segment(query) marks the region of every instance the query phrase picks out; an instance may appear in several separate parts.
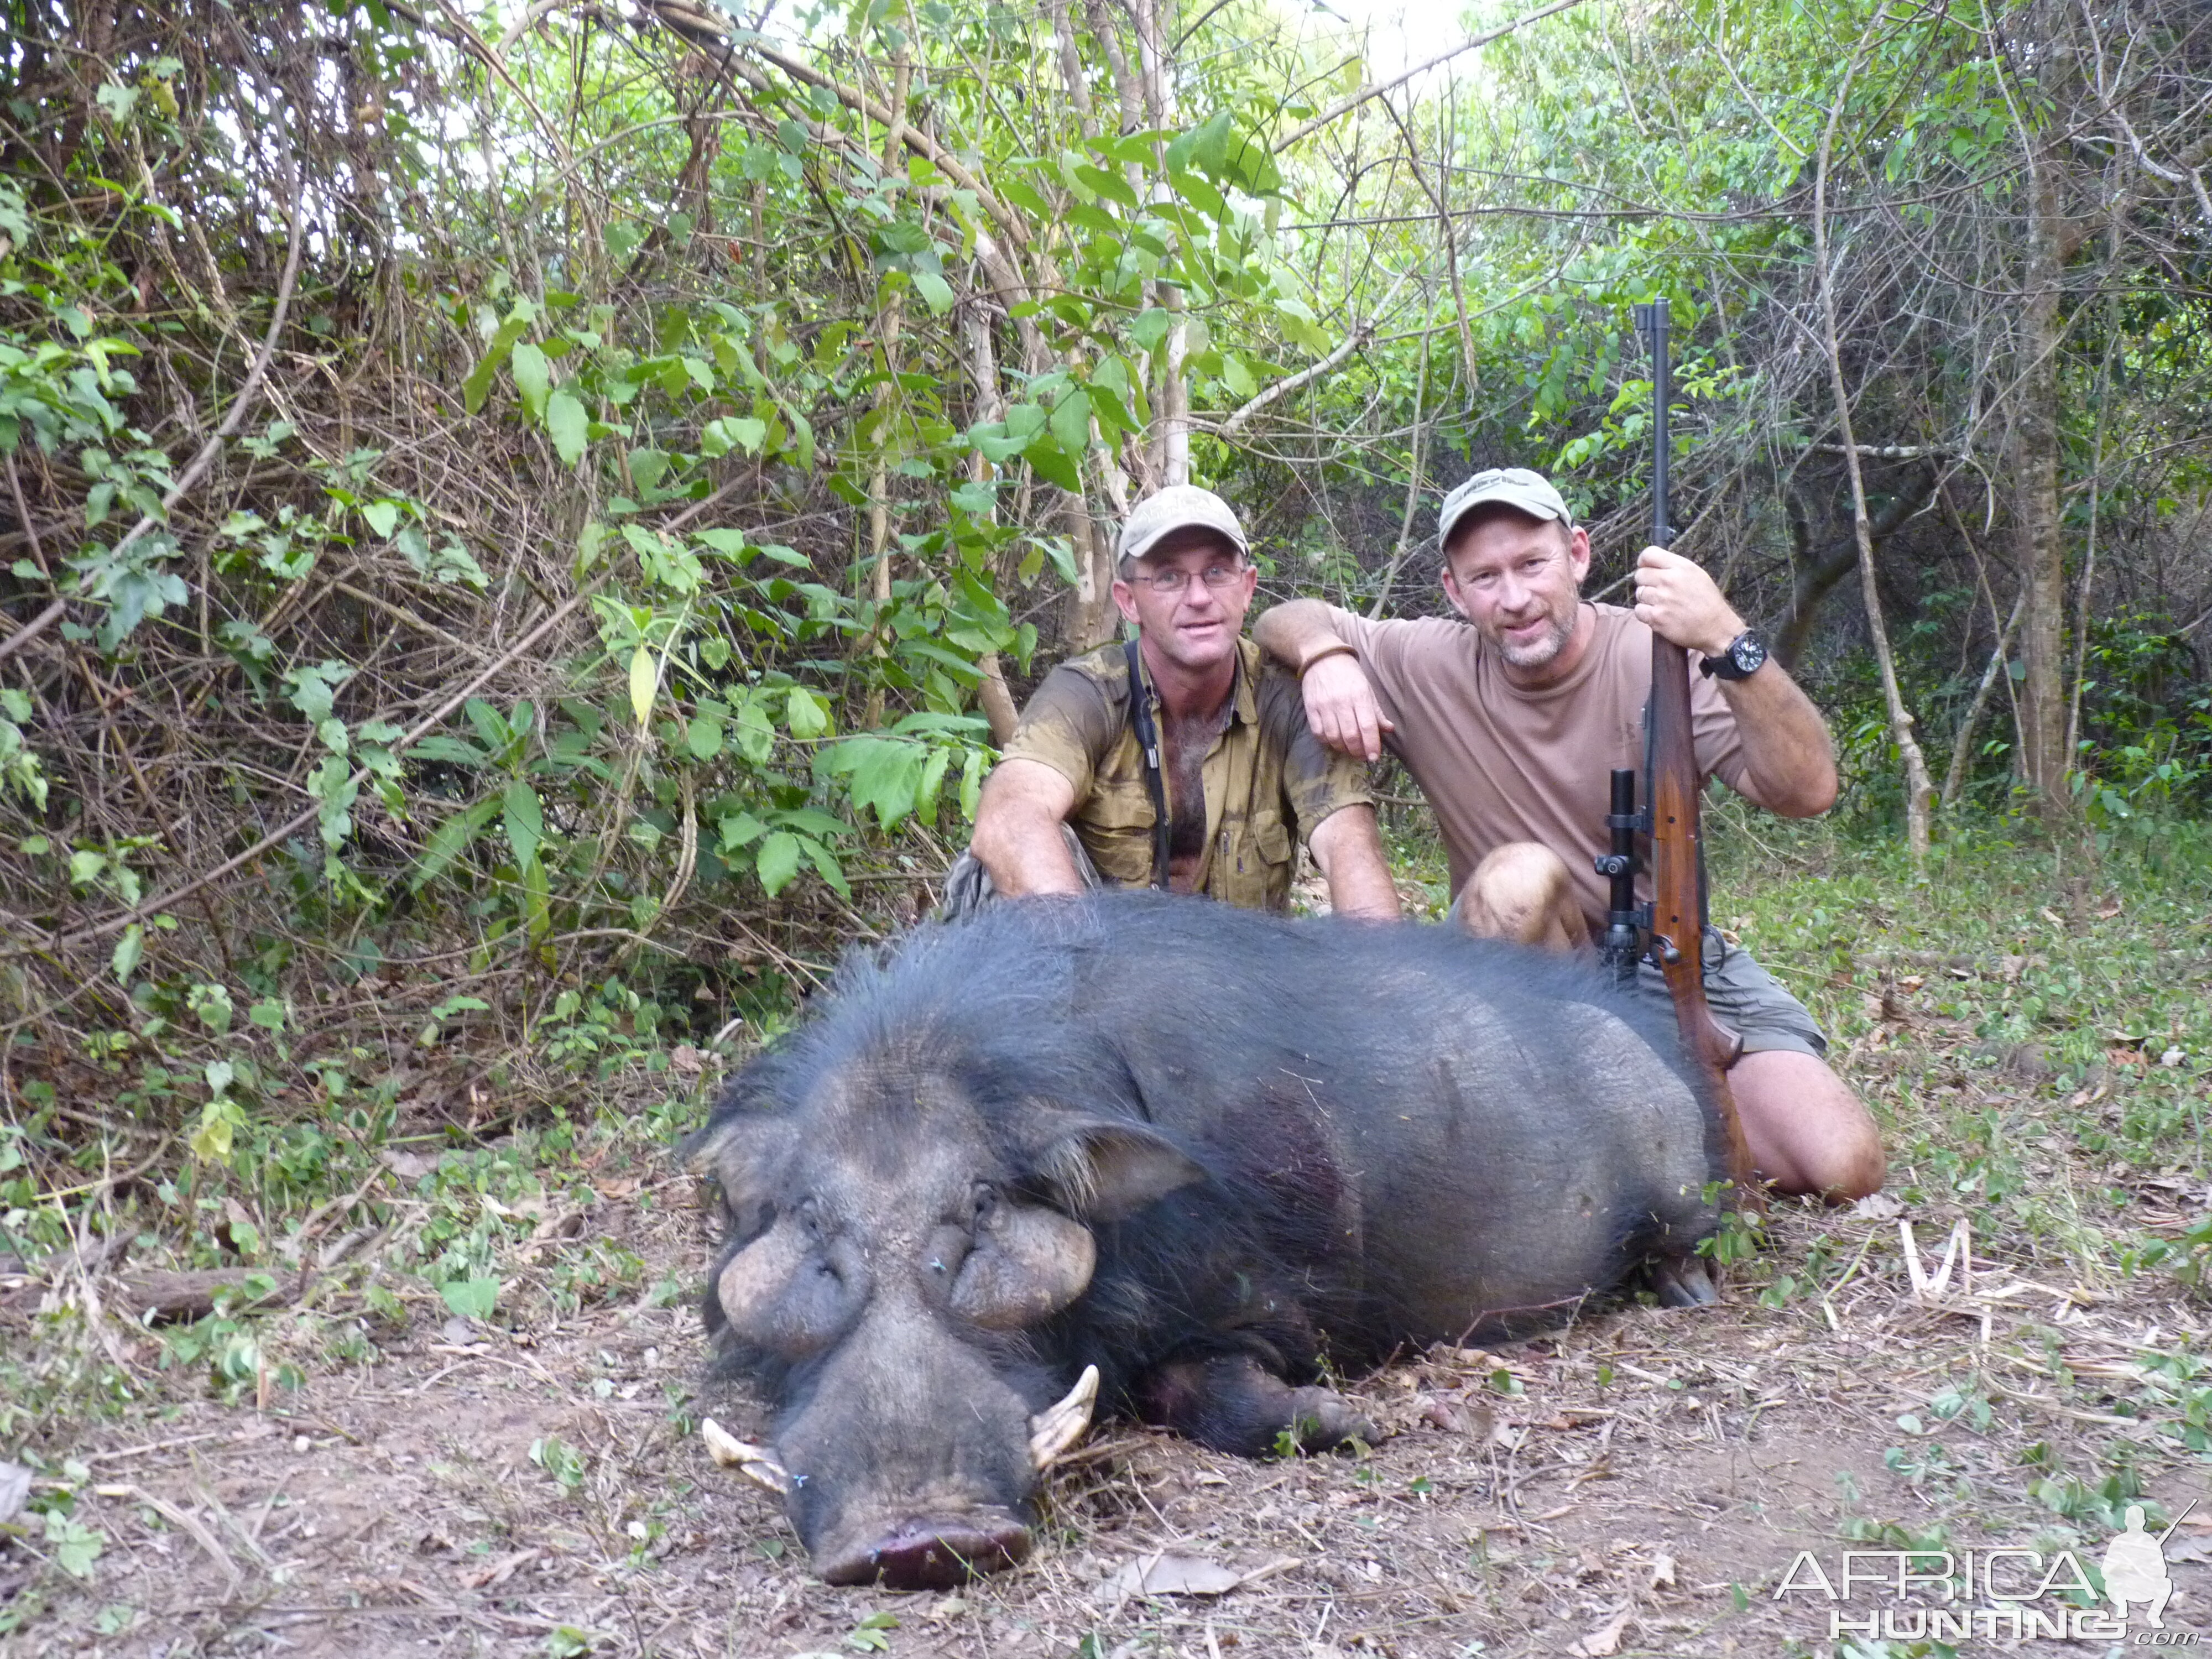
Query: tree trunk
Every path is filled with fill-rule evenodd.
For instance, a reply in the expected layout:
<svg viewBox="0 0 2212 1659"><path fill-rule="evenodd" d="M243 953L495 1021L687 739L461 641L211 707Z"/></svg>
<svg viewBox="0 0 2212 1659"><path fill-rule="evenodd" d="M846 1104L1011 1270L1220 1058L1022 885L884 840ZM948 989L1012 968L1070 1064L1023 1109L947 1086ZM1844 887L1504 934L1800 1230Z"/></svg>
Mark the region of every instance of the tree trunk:
<svg viewBox="0 0 2212 1659"><path fill-rule="evenodd" d="M1934 787L1914 732L1915 720L1903 697L1881 606L1873 537L1844 370L1826 221L1826 191L1835 132L1862 58L1855 58L1840 87L1820 143L1817 161L1813 225L1817 282L1826 368L1851 492L1854 534L1869 635L1879 668L1887 709L1891 737L1899 750L1905 774L1909 849L1916 871L1924 876L1930 841ZM1887 9L1886 3L1863 38L1862 46L1879 33Z"/></svg>
<svg viewBox="0 0 2212 1659"><path fill-rule="evenodd" d="M873 652L879 656L887 654L881 618L892 597L890 483L892 459L889 429L894 402L897 399L898 346L903 320L902 290L893 290L883 302L878 320L878 338L883 376L875 391L877 459L871 477L869 505L870 578L869 594L875 610L869 633ZM890 117L884 139L884 167L889 173L902 151L912 63L903 45L895 57L895 86ZM884 710L884 691L880 684L871 688L864 702L863 726L870 730L882 725Z"/></svg>
<svg viewBox="0 0 2212 1659"><path fill-rule="evenodd" d="M1048 0L1048 9L1053 24L1063 85L1078 118L1079 129L1086 139L1095 139L1099 132L1082 64L1077 38L1069 15L1067 0Z"/></svg>
<svg viewBox="0 0 2212 1659"><path fill-rule="evenodd" d="M1095 522L1084 495L1066 495L1067 521L1079 579L1066 613L1064 643L1072 653L1088 651L1112 638L1121 618L1110 596L1114 574L1111 541Z"/></svg>
<svg viewBox="0 0 2212 1659"><path fill-rule="evenodd" d="M981 422L1003 420L1006 407L1000 390L999 368L989 323L980 303L972 298L963 305L960 325L975 396L975 418ZM997 651L983 652L978 658L978 705L987 719L993 744L1002 748L1014 732L1018 716ZM998 471L980 450L974 450L967 460L970 479L978 482L993 481ZM994 592L1003 586L1003 571L994 568L991 584Z"/></svg>
<svg viewBox="0 0 2212 1659"><path fill-rule="evenodd" d="M2067 708L2064 682L2066 626L2063 535L2058 482L2059 424L2057 360L2060 333L2060 282L2063 263L2055 158L2040 148L2030 150L2026 283L2019 337L2020 371L2013 430L2013 513L2015 562L2025 602L2021 629L2021 656L2020 773L2047 826L2056 830L2071 817L2064 739Z"/></svg>
<svg viewBox="0 0 2212 1659"><path fill-rule="evenodd" d="M1191 436L1185 362L1189 353L1185 297L1178 286L1162 279L1156 285L1156 302L1170 314L1171 322L1162 351L1155 405L1157 429L1152 471L1161 487L1190 483ZM1172 71L1173 0L1130 0L1147 116L1155 130L1170 130L1179 125ZM1164 144L1154 144L1155 164L1163 180L1166 171Z"/></svg>
<svg viewBox="0 0 2212 1659"><path fill-rule="evenodd" d="M1115 575L1112 532L1097 520L1087 493L1066 498L1067 524L1079 576L1063 612L1062 642L1074 653L1091 649L1113 637L1121 621L1110 592ZM1085 0L1085 15L1108 65L1121 116L1121 134L1141 131L1146 123L1146 87L1139 70L1133 69L1121 34L1115 0ZM1129 507L1128 482L1112 451L1097 443L1097 428L1093 417L1091 455L1115 518L1125 517ZM1141 187L1141 173L1132 167L1132 187ZM1070 367L1080 368L1080 354L1070 354ZM1140 453L1132 459L1140 465L1148 459Z"/></svg>

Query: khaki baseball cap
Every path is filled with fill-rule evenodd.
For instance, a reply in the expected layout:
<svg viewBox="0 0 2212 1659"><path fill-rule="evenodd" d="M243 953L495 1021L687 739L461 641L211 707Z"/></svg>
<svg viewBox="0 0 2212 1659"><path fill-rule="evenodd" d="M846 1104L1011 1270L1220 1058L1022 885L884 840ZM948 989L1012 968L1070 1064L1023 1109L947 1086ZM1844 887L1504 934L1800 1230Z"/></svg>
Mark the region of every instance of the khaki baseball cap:
<svg viewBox="0 0 2212 1659"><path fill-rule="evenodd" d="M1170 485L1156 491L1134 505L1121 531L1116 550L1117 561L1126 562L1144 558L1168 534L1185 527L1204 527L1225 538L1244 556L1249 557L1249 544L1234 512L1224 500L1208 489L1189 485Z"/></svg>
<svg viewBox="0 0 2212 1659"><path fill-rule="evenodd" d="M1555 520L1571 531L1574 523L1571 514L1556 489L1541 475L1528 468L1491 468L1471 476L1446 496L1439 510L1438 545L1448 547L1455 525L1471 509L1490 504L1503 504L1538 520Z"/></svg>

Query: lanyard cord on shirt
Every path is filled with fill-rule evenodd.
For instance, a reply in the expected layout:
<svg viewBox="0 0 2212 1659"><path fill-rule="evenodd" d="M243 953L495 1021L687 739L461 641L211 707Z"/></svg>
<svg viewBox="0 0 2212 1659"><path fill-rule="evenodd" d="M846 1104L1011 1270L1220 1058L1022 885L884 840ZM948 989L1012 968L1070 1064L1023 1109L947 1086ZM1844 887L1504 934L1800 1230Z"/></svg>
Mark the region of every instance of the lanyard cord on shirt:
<svg viewBox="0 0 2212 1659"><path fill-rule="evenodd" d="M1155 815L1150 885L1163 891L1169 888L1172 827L1169 817L1162 768L1159 738L1140 668L1139 644L1133 637L1124 641L1124 651L1127 669L1132 725L1140 748L1147 790Z"/></svg>

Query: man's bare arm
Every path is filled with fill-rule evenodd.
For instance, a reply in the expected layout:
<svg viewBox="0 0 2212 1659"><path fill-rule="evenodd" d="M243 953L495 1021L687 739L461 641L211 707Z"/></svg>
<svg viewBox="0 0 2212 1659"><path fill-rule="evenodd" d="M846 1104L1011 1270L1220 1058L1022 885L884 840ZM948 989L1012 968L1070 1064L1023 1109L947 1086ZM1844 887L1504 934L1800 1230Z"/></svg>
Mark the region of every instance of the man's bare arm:
<svg viewBox="0 0 2212 1659"><path fill-rule="evenodd" d="M1837 799L1838 780L1830 732L1820 711L1779 665L1771 659L1745 680L1721 682L1722 693L1735 716L1746 766L1745 793L1756 803L1784 817L1810 817L1826 811ZM1643 550L1636 574L1636 615L1670 642L1707 655L1721 655L1746 626L1706 572L1692 562L1655 546Z"/></svg>
<svg viewBox="0 0 2212 1659"><path fill-rule="evenodd" d="M1085 888L1062 836L1061 827L1075 803L1075 787L1060 773L1038 761L1011 757L1001 760L986 780L980 798L970 849L991 876L996 891L1006 896L1081 893Z"/></svg>
<svg viewBox="0 0 2212 1659"><path fill-rule="evenodd" d="M1252 630L1256 643L1285 666L1300 674L1302 696L1310 727L1329 749L1371 763L1381 755L1383 736L1395 728L1382 714L1367 676L1355 656L1345 650L1322 655L1346 644L1335 633L1328 607L1318 600L1297 599L1277 605L1261 617Z"/></svg>
<svg viewBox="0 0 2212 1659"><path fill-rule="evenodd" d="M1381 840L1375 809L1363 802L1340 808L1313 827L1308 843L1328 883L1332 910L1340 915L1381 920L1398 920L1402 913Z"/></svg>
<svg viewBox="0 0 2212 1659"><path fill-rule="evenodd" d="M1826 811L1838 798L1838 784L1831 734L1818 708L1778 664L1770 659L1747 679L1722 683L1722 693L1735 715L1746 768L1745 793L1759 805L1784 817L1807 817Z"/></svg>

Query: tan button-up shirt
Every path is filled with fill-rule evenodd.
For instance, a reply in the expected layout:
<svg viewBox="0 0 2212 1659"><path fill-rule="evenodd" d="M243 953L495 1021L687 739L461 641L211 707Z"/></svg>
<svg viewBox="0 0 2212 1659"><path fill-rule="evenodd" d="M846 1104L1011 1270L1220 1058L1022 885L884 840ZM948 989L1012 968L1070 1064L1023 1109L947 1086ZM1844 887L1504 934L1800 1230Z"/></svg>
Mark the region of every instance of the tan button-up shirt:
<svg viewBox="0 0 2212 1659"><path fill-rule="evenodd" d="M1222 902L1252 908L1285 909L1295 866L1296 842L1340 807L1372 802L1363 766L1327 750L1307 726L1298 684L1248 640L1241 640L1229 720L1210 746L1202 765L1206 834L1194 890ZM1073 784L1077 800L1069 822L1103 878L1113 886L1145 886L1151 881L1155 817L1146 781L1142 754L1129 717L1129 678L1123 649L1118 641L1059 665L1031 697L1004 753L1048 765ZM1158 695L1146 675L1144 687L1158 725L1165 725ZM1172 781L1164 776L1170 816L1182 810L1172 798Z"/></svg>

